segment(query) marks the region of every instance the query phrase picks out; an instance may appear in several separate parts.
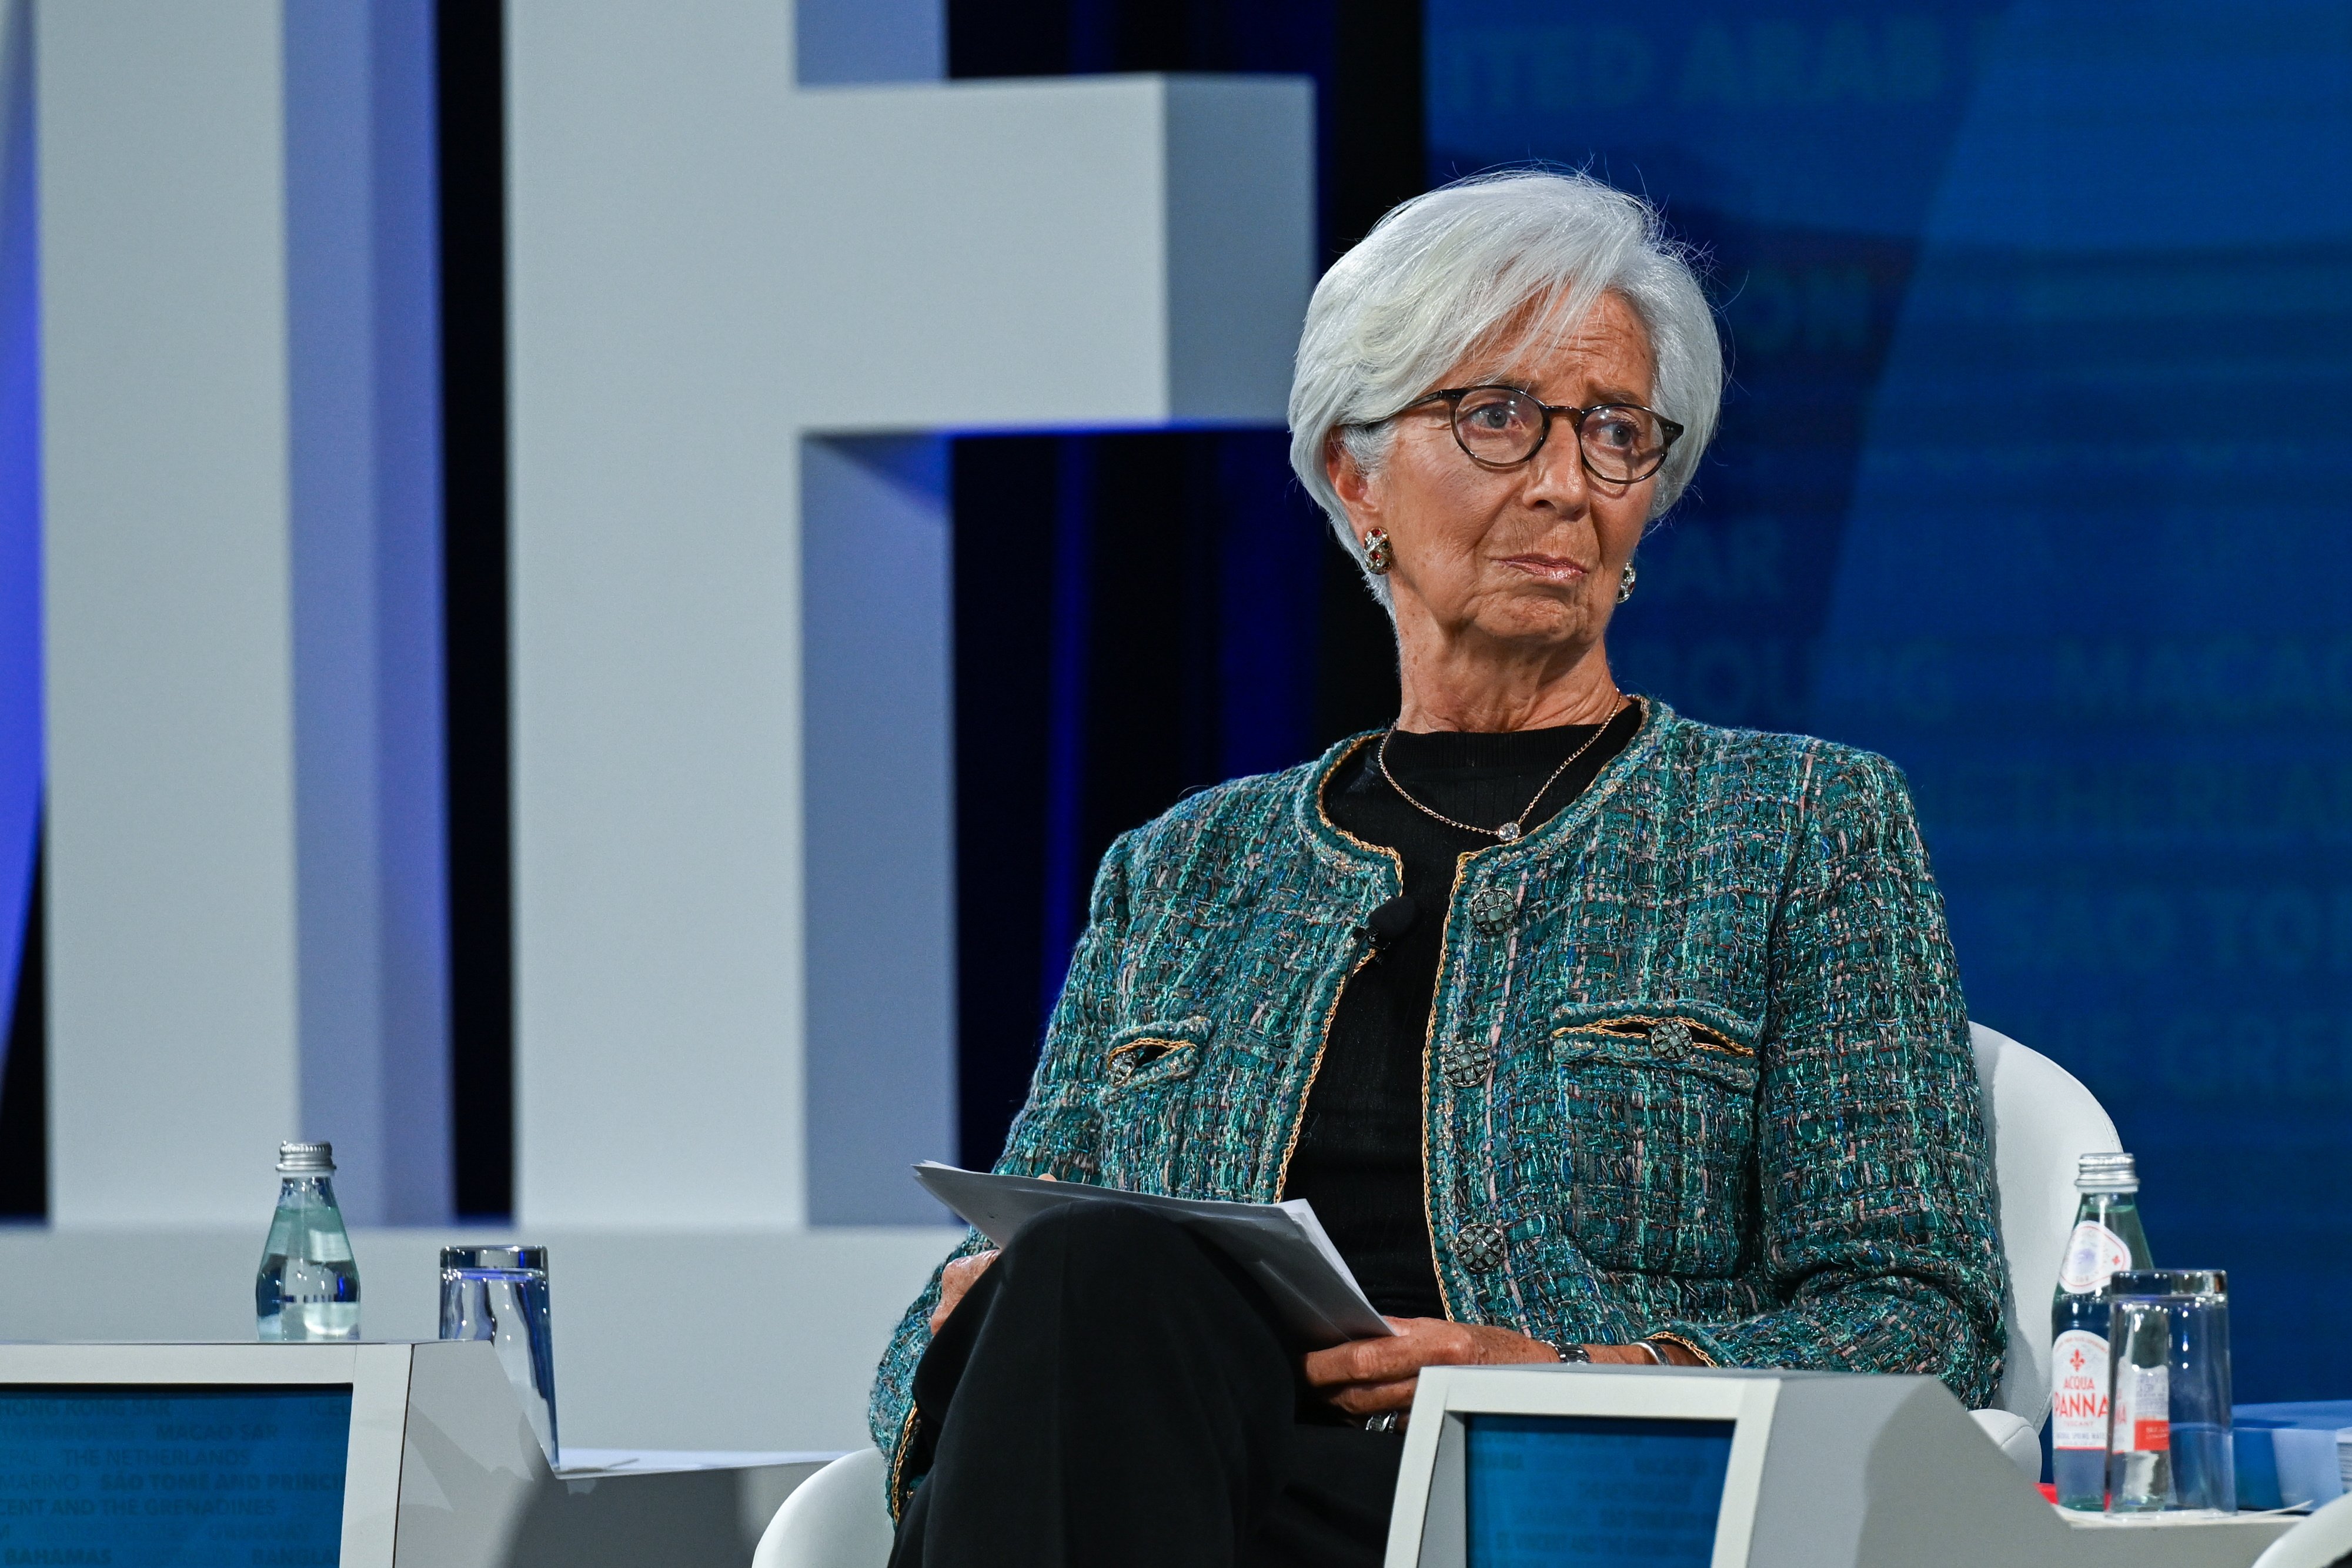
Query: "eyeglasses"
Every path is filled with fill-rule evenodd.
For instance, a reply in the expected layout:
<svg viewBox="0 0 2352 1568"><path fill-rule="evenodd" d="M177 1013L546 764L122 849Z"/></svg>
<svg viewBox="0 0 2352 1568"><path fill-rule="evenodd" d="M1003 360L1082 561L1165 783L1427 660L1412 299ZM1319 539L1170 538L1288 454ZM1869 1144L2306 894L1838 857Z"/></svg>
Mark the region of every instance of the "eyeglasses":
<svg viewBox="0 0 2352 1568"><path fill-rule="evenodd" d="M1593 476L1612 484L1633 484L1654 475L1685 427L1637 404L1606 403L1585 408L1547 405L1525 391L1507 386L1491 385L1436 391L1401 408L1391 419L1436 401L1449 403L1452 432L1461 450L1475 463L1494 469L1516 466L1533 459L1547 441L1555 417L1569 418L1577 435L1583 465Z"/></svg>

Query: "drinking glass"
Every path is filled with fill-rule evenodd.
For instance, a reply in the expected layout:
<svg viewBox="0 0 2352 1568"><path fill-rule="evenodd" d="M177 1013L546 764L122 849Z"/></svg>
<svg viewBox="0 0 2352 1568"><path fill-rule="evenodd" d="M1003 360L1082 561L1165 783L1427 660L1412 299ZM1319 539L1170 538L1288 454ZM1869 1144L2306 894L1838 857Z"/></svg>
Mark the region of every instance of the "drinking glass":
<svg viewBox="0 0 2352 1568"><path fill-rule="evenodd" d="M439 1339L491 1341L551 1469L557 1466L559 1454L546 1248L531 1246L445 1247L441 1255Z"/></svg>
<svg viewBox="0 0 2352 1568"><path fill-rule="evenodd" d="M2139 1270L2116 1271L2110 1280L2110 1412L2107 1510L2111 1512L2236 1511L2226 1272L2218 1270Z"/></svg>

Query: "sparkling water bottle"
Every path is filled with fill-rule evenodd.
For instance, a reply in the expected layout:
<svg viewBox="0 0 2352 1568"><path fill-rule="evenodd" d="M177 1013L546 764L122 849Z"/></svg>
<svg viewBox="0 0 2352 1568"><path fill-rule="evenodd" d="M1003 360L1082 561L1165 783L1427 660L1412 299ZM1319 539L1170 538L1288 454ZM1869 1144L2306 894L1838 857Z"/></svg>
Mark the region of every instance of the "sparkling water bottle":
<svg viewBox="0 0 2352 1568"><path fill-rule="evenodd" d="M2078 1161L2078 1208L2053 1297L2052 1448L2053 1477L2060 1506L2096 1511L2105 1508L2109 1418L2108 1292L2111 1279L2118 1270L2150 1269L2150 1252L2137 1211L2136 1162L2130 1154L2085 1154Z"/></svg>
<svg viewBox="0 0 2352 1568"><path fill-rule="evenodd" d="M332 1190L333 1160L330 1143L283 1143L277 1168L281 1179L280 1192L256 1286L258 1338L264 1342L349 1341L359 1338L360 1283L348 1233Z"/></svg>

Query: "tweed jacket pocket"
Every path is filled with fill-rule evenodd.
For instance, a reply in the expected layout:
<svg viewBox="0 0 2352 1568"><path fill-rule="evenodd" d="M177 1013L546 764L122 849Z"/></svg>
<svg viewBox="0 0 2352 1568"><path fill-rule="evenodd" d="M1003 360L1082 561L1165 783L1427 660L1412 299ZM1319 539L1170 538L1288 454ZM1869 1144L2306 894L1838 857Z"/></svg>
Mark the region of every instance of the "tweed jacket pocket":
<svg viewBox="0 0 2352 1568"><path fill-rule="evenodd" d="M1567 1142L1562 1153L1571 1231L1587 1257L1604 1268L1663 1274L1728 1277L1741 1269L1741 1217L1751 1197L1759 1072L1754 1051L1728 1032L1672 1006L1635 1007L1555 1028L1551 1042Z"/></svg>
<svg viewBox="0 0 2352 1568"><path fill-rule="evenodd" d="M1103 1125L1102 1185L1149 1192L1166 1192L1173 1176L1188 1102L1187 1086L1201 1066L1215 1025L1205 1016L1149 1020L1115 1031L1102 1055L1097 1099Z"/></svg>

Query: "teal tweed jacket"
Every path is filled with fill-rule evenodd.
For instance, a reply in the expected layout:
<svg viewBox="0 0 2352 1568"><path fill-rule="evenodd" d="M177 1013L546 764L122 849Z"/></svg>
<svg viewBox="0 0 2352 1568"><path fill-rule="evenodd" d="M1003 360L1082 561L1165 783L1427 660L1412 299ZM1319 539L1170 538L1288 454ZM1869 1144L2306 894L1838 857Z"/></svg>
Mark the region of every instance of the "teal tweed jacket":
<svg viewBox="0 0 2352 1568"><path fill-rule="evenodd" d="M1814 739L1710 727L1653 702L1642 730L1579 799L1522 840L1462 855L1446 916L1423 1076L1427 1215L1448 1315L1555 1342L1617 1342L1668 1333L1720 1364L1935 1374L1971 1407L1990 1403L2002 1366L2004 1270L1966 1017L1942 907L1902 777L1885 758ZM1321 810L1323 785L1362 735L1313 763L1197 794L1110 847L1032 1084L997 1169L1146 1192L1258 1201L1278 1197L1339 992L1362 956L1351 930L1401 888L1395 856L1339 830ZM936 1272L892 1338L873 1392L869 1420L901 1500L912 1421L910 1386L939 1287Z"/></svg>

